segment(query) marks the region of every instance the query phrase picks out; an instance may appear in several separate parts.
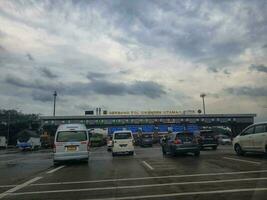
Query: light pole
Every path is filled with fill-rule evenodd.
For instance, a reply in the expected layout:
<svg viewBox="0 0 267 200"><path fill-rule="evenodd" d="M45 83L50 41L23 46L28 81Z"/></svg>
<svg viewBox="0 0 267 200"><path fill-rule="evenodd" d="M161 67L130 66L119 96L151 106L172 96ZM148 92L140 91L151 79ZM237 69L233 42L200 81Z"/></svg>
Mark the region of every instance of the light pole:
<svg viewBox="0 0 267 200"><path fill-rule="evenodd" d="M54 103L53 116L55 116L55 114L56 102L57 92L55 90L53 94L54 98Z"/></svg>
<svg viewBox="0 0 267 200"><path fill-rule="evenodd" d="M10 135L10 109L8 112L8 127L7 140L7 149L8 147Z"/></svg>
<svg viewBox="0 0 267 200"><path fill-rule="evenodd" d="M206 96L206 95L207 94L203 93L199 96L202 98L203 102L203 113L206 114L205 107L205 100L204 100Z"/></svg>

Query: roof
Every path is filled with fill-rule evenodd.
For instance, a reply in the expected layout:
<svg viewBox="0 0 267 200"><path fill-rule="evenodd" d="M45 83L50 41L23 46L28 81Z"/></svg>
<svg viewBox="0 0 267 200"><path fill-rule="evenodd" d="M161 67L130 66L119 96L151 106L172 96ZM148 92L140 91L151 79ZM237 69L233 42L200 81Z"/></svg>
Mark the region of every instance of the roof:
<svg viewBox="0 0 267 200"><path fill-rule="evenodd" d="M200 118L202 117L207 118L205 117L211 118L215 118L220 117L224 118L233 117L256 117L256 114L208 114L202 115L204 114L198 115L199 114L196 114L192 115L93 115L87 116L89 115L73 116L40 116L40 119L43 120L66 120L75 119L79 120L86 119L122 119L126 118L133 119L148 118L146 119L153 118Z"/></svg>
<svg viewBox="0 0 267 200"><path fill-rule="evenodd" d="M113 134L116 133L127 133L125 132L129 133L132 133L132 131L128 130L123 130L119 131L114 131Z"/></svg>
<svg viewBox="0 0 267 200"><path fill-rule="evenodd" d="M58 130L57 128L58 132L60 130L87 130L86 126L83 124L61 124L63 125L59 125Z"/></svg>

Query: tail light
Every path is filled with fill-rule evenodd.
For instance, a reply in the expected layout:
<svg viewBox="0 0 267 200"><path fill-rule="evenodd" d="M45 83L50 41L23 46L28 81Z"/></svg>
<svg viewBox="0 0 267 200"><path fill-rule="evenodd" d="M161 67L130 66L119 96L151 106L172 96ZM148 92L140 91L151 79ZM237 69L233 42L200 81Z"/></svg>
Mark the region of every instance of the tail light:
<svg viewBox="0 0 267 200"><path fill-rule="evenodd" d="M175 144L182 144L182 141L179 139L177 139L172 142Z"/></svg>
<svg viewBox="0 0 267 200"><path fill-rule="evenodd" d="M56 146L57 145L53 144L53 152L56 153Z"/></svg>

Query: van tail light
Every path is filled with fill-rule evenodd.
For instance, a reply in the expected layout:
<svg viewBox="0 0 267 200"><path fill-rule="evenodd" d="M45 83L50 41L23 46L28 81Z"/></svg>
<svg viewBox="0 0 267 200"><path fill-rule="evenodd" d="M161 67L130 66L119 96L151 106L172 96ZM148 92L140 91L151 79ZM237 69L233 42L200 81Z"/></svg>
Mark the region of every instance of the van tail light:
<svg viewBox="0 0 267 200"><path fill-rule="evenodd" d="M182 141L179 139L177 139L172 142L175 144L182 144Z"/></svg>
<svg viewBox="0 0 267 200"><path fill-rule="evenodd" d="M56 146L57 145L53 144L53 152L56 153Z"/></svg>

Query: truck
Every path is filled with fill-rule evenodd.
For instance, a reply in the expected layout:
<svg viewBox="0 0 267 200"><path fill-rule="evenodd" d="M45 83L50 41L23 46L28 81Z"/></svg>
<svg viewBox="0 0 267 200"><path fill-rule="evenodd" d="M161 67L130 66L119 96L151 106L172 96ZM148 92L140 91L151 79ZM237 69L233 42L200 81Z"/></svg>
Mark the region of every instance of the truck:
<svg viewBox="0 0 267 200"><path fill-rule="evenodd" d="M5 136L0 136L0 148L7 148L7 140Z"/></svg>
<svg viewBox="0 0 267 200"><path fill-rule="evenodd" d="M20 150L24 151L25 150L36 150L40 148L41 146L40 138L36 137L30 137L28 141L23 141L17 140L17 146Z"/></svg>

